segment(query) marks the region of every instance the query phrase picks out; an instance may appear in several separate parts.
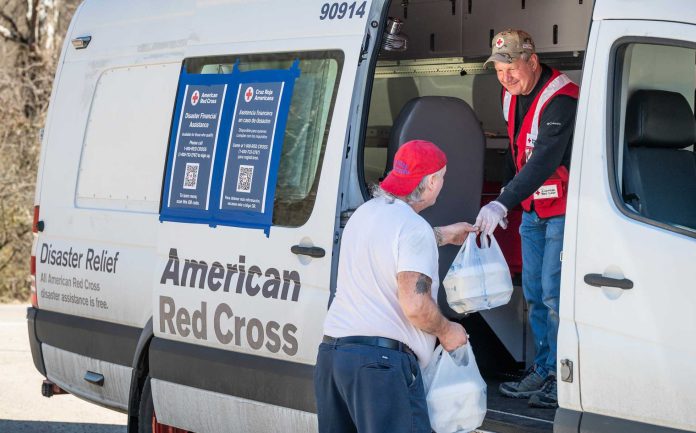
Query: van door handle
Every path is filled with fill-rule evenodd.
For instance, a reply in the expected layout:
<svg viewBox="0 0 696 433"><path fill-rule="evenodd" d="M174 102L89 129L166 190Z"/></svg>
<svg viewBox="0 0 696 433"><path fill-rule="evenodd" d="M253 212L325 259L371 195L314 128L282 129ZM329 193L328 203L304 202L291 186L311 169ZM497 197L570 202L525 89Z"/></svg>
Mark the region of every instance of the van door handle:
<svg viewBox="0 0 696 433"><path fill-rule="evenodd" d="M633 282L630 280L625 278L621 279L606 277L600 274L586 274L584 277L584 282L589 285L596 287L616 287L625 290L629 290L633 288Z"/></svg>
<svg viewBox="0 0 696 433"><path fill-rule="evenodd" d="M320 258L325 256L325 250L319 247L307 246L295 245L291 247L291 252L298 255L304 255L309 256L315 258Z"/></svg>

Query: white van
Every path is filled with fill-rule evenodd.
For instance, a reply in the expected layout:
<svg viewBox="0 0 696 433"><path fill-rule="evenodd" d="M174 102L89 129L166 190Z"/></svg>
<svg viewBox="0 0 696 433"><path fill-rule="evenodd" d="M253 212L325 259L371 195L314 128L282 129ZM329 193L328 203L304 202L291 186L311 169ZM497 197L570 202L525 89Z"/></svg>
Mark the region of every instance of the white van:
<svg viewBox="0 0 696 433"><path fill-rule="evenodd" d="M440 299L443 312L467 326L489 387L489 413L482 429L499 432L696 432L696 161L693 148L696 77L696 8L691 0L599 0L363 0L333 1L85 0L74 16L58 68L43 140L36 194L32 308L28 310L29 332L35 367L47 378L46 395L61 389L95 403L129 413L129 432L163 431L166 425L193 432L316 432L312 371L326 309L334 289L342 229L354 209L369 198L368 185L382 177L398 144L409 138L427 138L443 146L451 161L439 204L423 214L433 224L474 219L481 203L494 198L502 180L502 165L508 144L500 107L500 87L493 72L482 68L493 34L505 28L523 28L534 36L542 61L566 72L581 86L573 148L563 259L558 360L560 410L529 410L525 402L497 398L496 385L531 364L533 348L519 285L509 305L481 314L459 317ZM514 229L498 233L513 272L519 273L519 240ZM440 250L441 278L458 249L449 246Z"/></svg>

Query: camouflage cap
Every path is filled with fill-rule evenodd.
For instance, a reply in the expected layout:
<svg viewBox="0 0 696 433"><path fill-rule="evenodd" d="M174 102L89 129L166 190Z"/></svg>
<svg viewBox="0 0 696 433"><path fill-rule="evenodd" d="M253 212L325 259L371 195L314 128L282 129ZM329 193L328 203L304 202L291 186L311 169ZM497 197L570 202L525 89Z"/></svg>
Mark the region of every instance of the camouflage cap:
<svg viewBox="0 0 696 433"><path fill-rule="evenodd" d="M532 38L527 32L520 30L508 29L496 34L492 41L492 54L484 64L484 67L493 62L497 62L511 63L518 58L524 53L530 54L535 53L535 46Z"/></svg>

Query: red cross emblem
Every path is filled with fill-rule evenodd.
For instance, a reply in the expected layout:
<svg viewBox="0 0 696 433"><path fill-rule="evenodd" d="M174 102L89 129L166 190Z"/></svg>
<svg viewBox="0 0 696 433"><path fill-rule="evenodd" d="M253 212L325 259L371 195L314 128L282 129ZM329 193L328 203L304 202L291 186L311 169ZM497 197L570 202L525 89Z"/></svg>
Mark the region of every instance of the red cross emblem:
<svg viewBox="0 0 696 433"><path fill-rule="evenodd" d="M254 94L254 91L252 87L248 87L245 92L244 97L245 98L245 102L250 102Z"/></svg>
<svg viewBox="0 0 696 433"><path fill-rule="evenodd" d="M195 91L194 91L191 97L191 104L195 106L199 102L200 98L200 94L198 90L197 90Z"/></svg>
<svg viewBox="0 0 696 433"><path fill-rule="evenodd" d="M495 43L496 48L498 48L502 47L504 43L504 39L502 38L498 38Z"/></svg>

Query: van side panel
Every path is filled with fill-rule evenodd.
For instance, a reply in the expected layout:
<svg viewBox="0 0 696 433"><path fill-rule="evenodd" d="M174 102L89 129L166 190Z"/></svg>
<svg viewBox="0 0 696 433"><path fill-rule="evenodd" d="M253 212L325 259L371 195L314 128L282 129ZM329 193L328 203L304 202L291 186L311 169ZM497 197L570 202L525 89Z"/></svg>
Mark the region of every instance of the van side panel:
<svg viewBox="0 0 696 433"><path fill-rule="evenodd" d="M48 345L43 343L42 348L45 361L51 368L47 373L47 378L65 390L79 397L96 402L104 406L126 412L128 406L129 388L132 368L83 356ZM103 386L89 383L85 379L86 372L94 372L104 376Z"/></svg>
<svg viewBox="0 0 696 433"><path fill-rule="evenodd" d="M377 18L370 9L371 1L356 1L354 18L321 19L322 2L311 1L250 3L223 1L201 5L194 19L196 40L186 47L185 58L197 60L205 66L215 66L215 56L240 58L241 65L252 70L270 69L254 58L273 60L284 56L299 59L301 66L310 52L334 63L319 78L307 62L296 81L290 109L293 126L286 129L285 146L292 141L287 135L302 136L302 130L322 125L320 134L307 143L319 143L323 155L317 161L310 203L300 202L308 217L303 224L275 223L268 234L236 225L211 227L205 224L190 224L164 221L159 225L153 323L155 336L149 351L154 406L160 422L194 431L286 431L295 432L316 431L312 373L330 293L332 258L336 252L337 203L341 169L345 159L352 97L359 65L367 69L360 56L362 47L373 49L376 34L364 45L366 27L374 34L377 30L368 24ZM295 252L298 245L325 252L315 257ZM293 161L293 154L281 154L280 168L286 160ZM274 210L274 219L283 221L287 214ZM276 193L288 187L279 181ZM196 376L183 373L195 368ZM259 31L260 16L266 25ZM366 10L356 15L362 4Z"/></svg>
<svg viewBox="0 0 696 433"><path fill-rule="evenodd" d="M340 48L344 59L331 114L326 123L331 125L321 137L326 142L320 174L316 176L316 198L307 222L298 227L278 225L271 227L268 238L262 231L230 226L212 228L206 225L164 222L158 226L158 260L155 277L153 322L156 342L161 339L182 343L191 349L189 360L205 357L210 348L229 356L223 375L216 374L200 365L196 386L223 394L218 386L226 384L233 386L224 392L231 398L236 396L263 402L268 390L275 389L283 395L294 393L294 400L313 399L311 370L322 333L322 324L328 303L332 252L334 248L337 194L351 94L361 37L326 37L321 39L288 40L281 44L263 41L245 44L229 44L226 49L230 53L324 52L330 47ZM153 342L150 352L152 378L190 387L192 378L171 376L163 369L173 358L164 352L152 350L158 346ZM284 377L297 367L304 372L300 382L281 380L271 387L273 375L263 375L264 369L260 367L268 361L279 363L278 377ZM153 385L155 409L163 422L179 427L177 420L166 417L176 409L160 407L158 389ZM325 257L312 257L295 254L291 248L296 245L314 246L325 251ZM265 379L264 385L248 388L244 376ZM197 47L191 51L201 56L221 48L214 47ZM216 277L224 287L214 287L208 283L215 271L224 272ZM237 361L249 356L256 361L240 370ZM178 406L178 411L190 413L191 405ZM188 362L174 362L180 370ZM239 381L249 393L234 386ZM262 286L268 288L264 293L253 288ZM303 411L311 410L311 406L303 404ZM184 323L177 317L191 317Z"/></svg>
<svg viewBox="0 0 696 433"><path fill-rule="evenodd" d="M285 360L267 358L225 350L197 347L193 345L154 337L150 347L150 375L161 381L240 398L311 413L316 412L313 384L313 366ZM194 370L198 374L189 374Z"/></svg>
<svg viewBox="0 0 696 433"><path fill-rule="evenodd" d="M138 339L145 323L152 317L151 297L156 231L163 166L173 101L181 59L167 62L166 55L154 59L148 53L97 60L89 57L101 44L97 42L74 57L75 50L68 44L50 110L50 120L42 148L43 165L37 197L45 229L36 236L34 250L37 260L37 289L39 309L33 317L38 346L55 348L41 356L46 375L74 394L122 410L127 407L133 360ZM95 390L83 377L87 370L105 375L105 386L114 386L118 391ZM84 34L83 22L89 15L81 14L73 24L74 32ZM62 324L55 328L57 316Z"/></svg>
<svg viewBox="0 0 696 433"><path fill-rule="evenodd" d="M51 133L51 128L53 124L54 112L53 106L54 106L60 84L64 62L66 57L72 48L71 40L70 36L74 27L79 20L85 3L81 3L78 7L74 14L70 24L61 50L61 54L59 59L51 93L42 140L41 147L36 184L36 189L34 203L39 204L41 197L41 192L43 168L46 160L47 138ZM35 243L32 248L32 254L34 251Z"/></svg>
<svg viewBox="0 0 696 433"><path fill-rule="evenodd" d="M75 23L70 38L88 35L92 37L89 48L81 50L69 49L65 57L66 63L80 61L107 63L135 55L139 56L140 60L131 64L159 63L169 58L172 52L178 51L179 55L186 46L197 39L192 31L192 18L199 2L194 0L150 0L146 2L135 0L127 0L116 2L105 0L85 0L83 4L79 20Z"/></svg>
<svg viewBox="0 0 696 433"><path fill-rule="evenodd" d="M255 433L282 432L287 433L314 433L318 431L317 418L312 414L302 411L266 404L260 402L202 390L159 380L151 380L152 388L157 397L155 403L159 409L157 413L171 423L190 431L203 432L230 433L238 432ZM186 406L188 411L178 411L173 408ZM193 412L197 416L190 416Z"/></svg>
<svg viewBox="0 0 696 433"><path fill-rule="evenodd" d="M46 161L42 178L41 218L45 223L45 230L39 234L36 244L37 268L37 287L40 308L85 317L142 327L151 315L149 291L154 262L155 229L157 222L157 197L137 193L143 188L127 181L128 177L138 179L140 184L151 184L150 190L155 191L161 183L162 161L147 172L129 170L155 149L164 152L169 129L168 116L148 115L148 111L131 112L138 107L140 98L149 102L141 104L145 109L158 102L166 113L171 113L171 94L176 90L176 78L170 80L160 67L149 69L151 75L169 84L170 88L151 86L147 80L141 80L120 94L122 101L113 92L95 101L95 96L101 95L96 85L100 70L89 64L73 62L65 65L53 109L55 123L47 140ZM123 148L118 141L107 141L109 130L103 122L116 123L121 130L131 130L128 134L110 133L117 138L136 142L125 147L129 152L116 153L109 159L95 156L91 148L111 144L110 148ZM121 168L120 176L130 173L121 184L108 183L99 177L113 169L112 161ZM120 101L131 113L119 117L118 109L109 115L106 106L118 106ZM135 116L143 120L137 122L119 123ZM101 118L92 120L92 108ZM107 131L94 131L101 125Z"/></svg>

